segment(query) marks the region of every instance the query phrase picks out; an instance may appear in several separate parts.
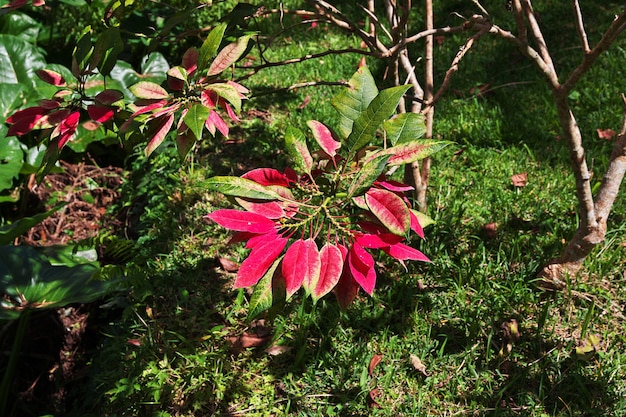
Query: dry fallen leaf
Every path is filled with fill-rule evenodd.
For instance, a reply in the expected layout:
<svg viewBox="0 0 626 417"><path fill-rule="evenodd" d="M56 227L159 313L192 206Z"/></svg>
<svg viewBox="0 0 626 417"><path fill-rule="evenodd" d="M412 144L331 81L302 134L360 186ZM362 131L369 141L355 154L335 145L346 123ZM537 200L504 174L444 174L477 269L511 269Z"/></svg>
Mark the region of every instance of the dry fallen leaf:
<svg viewBox="0 0 626 417"><path fill-rule="evenodd" d="M234 272L238 271L239 267L238 263L231 260L223 257L219 257L219 260L220 264L225 271L230 272Z"/></svg>
<svg viewBox="0 0 626 417"><path fill-rule="evenodd" d="M616 132L614 130L610 129L596 129L597 133L599 139L611 140L612 138L616 136Z"/></svg>
<svg viewBox="0 0 626 417"><path fill-rule="evenodd" d="M516 175L511 176L511 181L513 186L516 187L523 187L527 185L528 181L528 174L524 172L525 173L514 174Z"/></svg>
<svg viewBox="0 0 626 417"><path fill-rule="evenodd" d="M383 355L374 355L371 359L369 365L369 376L371 377L375 368L380 362L383 357Z"/></svg>
<svg viewBox="0 0 626 417"><path fill-rule="evenodd" d="M483 226L483 231L487 238L492 239L496 238L497 236L497 231L498 227L497 223L493 222L487 224Z"/></svg>
<svg viewBox="0 0 626 417"><path fill-rule="evenodd" d="M419 372L425 376L428 376L428 373L426 371L426 367L419 358L415 355L411 354L410 356L410 360L413 367Z"/></svg>
<svg viewBox="0 0 626 417"><path fill-rule="evenodd" d="M379 403L375 400L380 396L380 392L378 388L374 388L369 392L367 400L368 404L370 408L379 408L381 407Z"/></svg>
<svg viewBox="0 0 626 417"><path fill-rule="evenodd" d="M311 99L309 95L307 95L304 99L302 103L297 107L299 111L303 109L309 104Z"/></svg>

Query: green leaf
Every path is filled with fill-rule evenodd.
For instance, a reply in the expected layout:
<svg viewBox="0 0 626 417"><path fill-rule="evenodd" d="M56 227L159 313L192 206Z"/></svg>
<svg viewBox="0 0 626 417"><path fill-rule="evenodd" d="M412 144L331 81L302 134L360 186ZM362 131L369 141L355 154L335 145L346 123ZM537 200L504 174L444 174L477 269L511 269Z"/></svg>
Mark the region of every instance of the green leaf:
<svg viewBox="0 0 626 417"><path fill-rule="evenodd" d="M348 198L359 196L366 192L370 188L386 167L389 155L378 155L363 165L353 180L348 190Z"/></svg>
<svg viewBox="0 0 626 417"><path fill-rule="evenodd" d="M17 109L21 103L18 103L18 98L22 95L24 86L17 84L0 84L0 123L4 123L7 117Z"/></svg>
<svg viewBox="0 0 626 417"><path fill-rule="evenodd" d="M227 176L217 176L208 179L202 184L211 190L217 191L223 194L232 196L265 200L273 200L280 199L280 196L274 191L251 180L239 177Z"/></svg>
<svg viewBox="0 0 626 417"><path fill-rule="evenodd" d="M153 52L148 55L144 56L141 65L142 78L148 78L152 81L160 84L166 77L166 73L170 68L169 64L163 55L159 52Z"/></svg>
<svg viewBox="0 0 626 417"><path fill-rule="evenodd" d="M221 97L228 101L232 105L236 112L240 112L241 110L242 101L239 93L237 89L232 85L224 83L215 83L208 86L206 88L215 92Z"/></svg>
<svg viewBox="0 0 626 417"><path fill-rule="evenodd" d="M304 134L298 128L289 127L286 132L285 139L286 149L292 160L295 166L296 171L302 172L310 174L313 164L313 160L307 146Z"/></svg>
<svg viewBox="0 0 626 417"><path fill-rule="evenodd" d="M7 245L12 244L15 239L23 234L33 227L40 223L60 209L64 207L68 203L61 203L46 212L37 214L31 217L24 217L17 220L11 224L0 227L0 245Z"/></svg>
<svg viewBox="0 0 626 417"><path fill-rule="evenodd" d="M119 55L122 51L124 47L119 28L117 27L110 27L100 34L97 40L92 54L90 60L90 67L97 68L101 74L105 76L109 75L116 63Z"/></svg>
<svg viewBox="0 0 626 417"><path fill-rule="evenodd" d="M0 301L0 319L17 319L23 309L44 309L61 307L73 303L83 303L92 302L105 295L118 281L96 281L91 279L98 270L95 266L87 264L70 267L51 265L47 258L34 248L26 246L4 246L0 251L0 292L6 296Z"/></svg>
<svg viewBox="0 0 626 417"><path fill-rule="evenodd" d="M399 101L410 86L404 85L382 90L372 101L365 112L361 113L358 118L354 121L353 129L347 139L349 152L353 153L370 143L375 139L377 130L385 120L389 118L395 111Z"/></svg>
<svg viewBox="0 0 626 417"><path fill-rule="evenodd" d="M429 139L425 139L423 140L416 140L409 142L404 142L396 146L379 151L376 155L389 155L390 157L388 163L391 166L408 164L428 157L452 143L449 141L441 141Z"/></svg>
<svg viewBox="0 0 626 417"><path fill-rule="evenodd" d="M206 121L210 113L210 109L203 105L199 103L197 103L190 108L187 112L184 118L184 122L189 128L194 135L197 140L202 140L202 132Z"/></svg>
<svg viewBox="0 0 626 417"><path fill-rule="evenodd" d="M24 162L24 154L21 148L20 142L16 137L2 138L2 144L0 147L0 191L12 188L13 186L13 180L17 178ZM7 128L3 126L1 130L5 130Z"/></svg>
<svg viewBox="0 0 626 417"><path fill-rule="evenodd" d="M387 140L394 146L398 143L415 140L421 138L426 133L425 118L423 115L414 113L403 113L394 118L384 122L384 128L387 136Z"/></svg>
<svg viewBox="0 0 626 417"><path fill-rule="evenodd" d="M367 67L358 68L358 70L349 81L349 87L343 90L331 100L331 103L339 113L341 117L339 123L338 132L343 139L347 138L351 132L353 127L353 122L358 118L361 113L365 111L371 102L378 94L378 90L375 81Z"/></svg>
<svg viewBox="0 0 626 417"><path fill-rule="evenodd" d="M207 67L210 60L216 53L223 38L224 33L228 24L223 23L218 25L213 29L211 31L203 43L199 51L199 55L198 59L197 68L198 73L200 73Z"/></svg>
<svg viewBox="0 0 626 417"><path fill-rule="evenodd" d="M37 78L35 73L38 69L42 69L46 64L44 57L39 51L37 47L15 36L10 35L0 34L0 81L4 84L21 84L30 88L35 88Z"/></svg>
<svg viewBox="0 0 626 417"><path fill-rule="evenodd" d="M14 11L2 16L0 20L0 33L17 36L22 39L32 44L36 44L40 32L41 24L31 17L19 11Z"/></svg>
<svg viewBox="0 0 626 417"><path fill-rule="evenodd" d="M249 322L263 312L269 310L272 306L276 306L285 302L286 294L285 284L280 273L277 269L283 257L281 256L275 260L268 270L255 286L249 303L248 310L247 321Z"/></svg>

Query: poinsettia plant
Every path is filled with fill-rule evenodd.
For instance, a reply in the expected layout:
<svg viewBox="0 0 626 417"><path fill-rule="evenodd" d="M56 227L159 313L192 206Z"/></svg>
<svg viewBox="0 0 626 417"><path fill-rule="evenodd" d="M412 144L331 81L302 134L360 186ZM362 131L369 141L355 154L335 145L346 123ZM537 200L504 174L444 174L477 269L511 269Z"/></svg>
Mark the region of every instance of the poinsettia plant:
<svg viewBox="0 0 626 417"><path fill-rule="evenodd" d="M234 284L234 288L255 287L250 303L250 317L287 300L301 288L316 302L333 290L341 307L347 307L361 289L371 296L376 285L375 261L372 253L381 250L404 265L407 260L429 261L426 255L406 244L412 231L423 238L422 222L427 217L412 208L405 194L413 188L390 178L393 168L422 159L445 147L448 142L420 139L425 131L423 116L414 113L394 114L399 101L410 86L400 86L379 91L367 67L362 66L349 82L350 86L333 99L332 103L340 115L339 128L335 131L318 121L308 121L308 127L318 148L314 153L309 150L305 134L296 128L286 130L285 144L294 166L282 171L271 168L253 169L240 177L224 176L210 178L207 182L209 188L233 197L241 209L220 209L206 216L221 226L235 232L231 242L246 242L246 248L252 250L240 266Z"/></svg>
<svg viewBox="0 0 626 417"><path fill-rule="evenodd" d="M224 136L228 137L229 127L217 110L222 109L232 121L239 121L236 113L241 110L242 101L248 91L244 86L232 81L225 81L219 78L220 74L234 64L246 50L251 35L242 36L216 53L224 36L226 24L221 24L213 29L199 49L192 47L183 54L181 65L170 68L167 72L166 86L143 80L129 88L137 99L133 105L134 111L121 128L122 132L134 131L138 124L149 140L145 152L149 155L161 144L174 126L176 131L176 143L180 156L184 157L198 140L202 139L204 128L214 137L218 131ZM210 59L217 53L214 60Z"/></svg>

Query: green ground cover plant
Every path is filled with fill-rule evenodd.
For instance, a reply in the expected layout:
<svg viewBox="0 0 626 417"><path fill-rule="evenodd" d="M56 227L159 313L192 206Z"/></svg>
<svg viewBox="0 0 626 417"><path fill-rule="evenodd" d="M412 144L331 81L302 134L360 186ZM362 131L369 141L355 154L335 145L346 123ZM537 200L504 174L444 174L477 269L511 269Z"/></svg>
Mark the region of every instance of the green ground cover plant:
<svg viewBox="0 0 626 417"><path fill-rule="evenodd" d="M583 272L562 291L546 292L537 289L535 273L547 259L558 256L575 229L577 212L572 175L561 156L566 155L547 92L536 75L513 55L507 69L493 63L491 51L500 51L501 43L484 39L452 83L453 95L438 106L434 137L454 143L434 155L429 212L434 222L425 228L425 240L409 237L407 244L429 256L431 263L406 263L406 270L383 253L371 251L378 278L371 297L358 296L346 311L329 296L315 302L296 291L277 316L248 320L254 293L244 288L233 289L238 267L250 255L243 247L227 244L231 233L204 219L207 214L233 209L232 201L213 191L207 178L238 176L261 166L284 170L293 162L282 145L288 125L308 132L307 120L323 120L328 127L341 122L329 102L344 87L297 88L275 95L258 93L314 79L348 80L357 68L358 58L331 56L291 67L271 68L245 81L251 96L229 133L229 141L199 142L182 166L175 135L165 138L147 157L143 145L136 146L127 161L129 172L118 207L133 213L123 232L136 242L131 258L125 265L129 293L115 300L121 312L108 321L91 361L87 382L63 415L146 415L179 416L232 415L260 416L281 415L526 415L530 416L619 415L625 412L624 301L626 245L623 227L626 203L622 195L615 203L606 240L587 258ZM619 102L608 112L597 109L626 87L612 75L623 61L623 40L612 53L606 55L579 91L591 91L573 97L584 131L592 137L597 129L617 128L621 120ZM353 46L358 42L332 29L307 25L306 35L295 36L274 50L277 60L313 50L320 45ZM588 150L599 156L611 146L605 139L597 139ZM145 99L155 100L163 110L163 91L153 86ZM450 57L456 52L445 39L436 53ZM607 161L600 156L594 160L594 175L600 176ZM540 11L546 20L561 17L550 14L551 2L543 2ZM180 68L173 78L186 82Z"/></svg>

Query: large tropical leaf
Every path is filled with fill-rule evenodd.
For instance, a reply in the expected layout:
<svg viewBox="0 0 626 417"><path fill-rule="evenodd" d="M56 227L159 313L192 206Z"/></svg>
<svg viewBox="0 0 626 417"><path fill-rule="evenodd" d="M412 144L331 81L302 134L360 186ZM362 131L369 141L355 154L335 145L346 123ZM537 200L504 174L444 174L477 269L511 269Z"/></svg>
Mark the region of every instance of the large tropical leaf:
<svg viewBox="0 0 626 417"><path fill-rule="evenodd" d="M365 111L371 102L378 94L378 90L375 81L367 67L364 66L359 68L349 81L349 87L343 90L331 100L331 103L339 113L341 117L339 123L338 131L343 139L347 138L352 131L353 123L361 113Z"/></svg>
<svg viewBox="0 0 626 417"><path fill-rule="evenodd" d="M39 69L43 68L46 64L44 57L39 51L37 47L24 40L12 35L0 34L0 79L2 83L9 84L21 84L33 89L36 85L36 77L35 72Z"/></svg>
<svg viewBox="0 0 626 417"><path fill-rule="evenodd" d="M441 141L429 139L424 139L420 140L415 140L407 142L402 142L395 146L388 148L376 153L377 156L382 155L389 155L388 165L402 165L421 160L432 155L452 143L448 141Z"/></svg>
<svg viewBox="0 0 626 417"><path fill-rule="evenodd" d="M61 203L46 212L37 214L31 217L24 217L17 220L9 225L0 226L0 245L10 245L18 237L25 233L30 229L44 220L66 205L66 203Z"/></svg>
<svg viewBox="0 0 626 417"><path fill-rule="evenodd" d="M354 123L352 131L347 139L348 147L348 151L353 153L371 142L375 139L377 131L384 121L388 119L395 111L399 101L410 86L404 85L382 90L372 101L365 111L361 113Z"/></svg>
<svg viewBox="0 0 626 417"><path fill-rule="evenodd" d="M0 148L0 191L12 188L14 179L18 177L24 161L24 154L21 148L20 141L15 137L3 138ZM6 134L6 129L3 125L0 133Z"/></svg>
<svg viewBox="0 0 626 417"><path fill-rule="evenodd" d="M27 309L40 309L60 307L73 303L83 303L92 302L103 296L115 286L118 281L96 281L91 279L99 269L92 264L78 265L72 267L58 266L52 266L46 257L32 247L24 246L5 246L0 249L0 312L0 319L15 319L19 317L21 311Z"/></svg>

